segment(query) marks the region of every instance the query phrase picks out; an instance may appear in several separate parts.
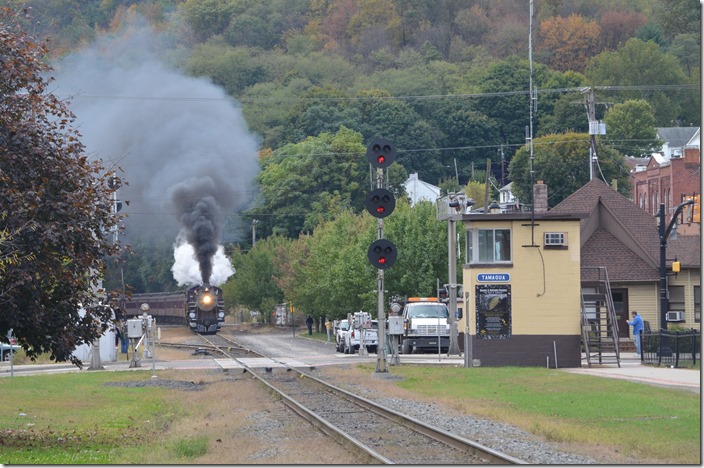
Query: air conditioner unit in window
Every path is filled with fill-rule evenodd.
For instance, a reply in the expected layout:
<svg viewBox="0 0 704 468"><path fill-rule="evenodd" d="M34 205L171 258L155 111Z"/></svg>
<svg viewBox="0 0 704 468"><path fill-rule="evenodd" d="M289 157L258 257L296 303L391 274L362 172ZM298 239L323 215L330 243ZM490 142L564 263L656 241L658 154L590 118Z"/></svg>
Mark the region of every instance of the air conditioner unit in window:
<svg viewBox="0 0 704 468"><path fill-rule="evenodd" d="M544 246L567 246L566 233L560 232L544 232Z"/></svg>
<svg viewBox="0 0 704 468"><path fill-rule="evenodd" d="M682 311L668 311L667 313L666 320L670 322L679 322L684 321L684 312Z"/></svg>

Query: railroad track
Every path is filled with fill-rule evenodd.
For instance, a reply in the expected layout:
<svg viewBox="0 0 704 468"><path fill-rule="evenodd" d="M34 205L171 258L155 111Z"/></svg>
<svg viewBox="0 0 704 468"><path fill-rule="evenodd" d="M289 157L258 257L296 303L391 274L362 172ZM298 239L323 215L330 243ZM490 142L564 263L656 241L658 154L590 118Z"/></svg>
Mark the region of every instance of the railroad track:
<svg viewBox="0 0 704 468"><path fill-rule="evenodd" d="M204 348L218 353L226 357L235 359L243 357L265 357L257 352L247 348L227 337L215 334L217 335L199 335L207 344L207 346L195 345L199 348Z"/></svg>
<svg viewBox="0 0 704 468"><path fill-rule="evenodd" d="M438 465L436 464L525 464L525 462L400 413L359 396L282 363L275 367L250 367L241 363L247 371L294 412L342 445L357 454L361 463ZM241 357L263 357L258 353L250 350L223 336L215 335L202 337L209 345L223 354L236 360Z"/></svg>

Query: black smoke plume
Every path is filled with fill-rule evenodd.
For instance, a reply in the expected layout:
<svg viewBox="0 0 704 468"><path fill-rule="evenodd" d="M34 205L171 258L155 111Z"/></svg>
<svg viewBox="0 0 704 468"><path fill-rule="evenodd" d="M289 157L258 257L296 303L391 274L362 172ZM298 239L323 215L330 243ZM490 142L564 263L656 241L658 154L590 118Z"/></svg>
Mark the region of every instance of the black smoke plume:
<svg viewBox="0 0 704 468"><path fill-rule="evenodd" d="M69 106L74 113L88 154L123 169L127 183L119 191L120 199L131 203L125 207L127 240L134 239L163 243L164 239L175 240L173 273L178 285L208 283L216 286L224 282L234 272L221 244L223 235L234 241L232 232L223 232L224 219L247 207L253 197L254 181L259 168L257 138L249 132L240 107L224 90L206 79L187 76L179 70L178 62L184 60L177 52L172 64L165 63L175 48L169 35L160 36L137 18L126 22L123 33L99 36L96 42L54 64L56 95L70 98Z"/></svg>

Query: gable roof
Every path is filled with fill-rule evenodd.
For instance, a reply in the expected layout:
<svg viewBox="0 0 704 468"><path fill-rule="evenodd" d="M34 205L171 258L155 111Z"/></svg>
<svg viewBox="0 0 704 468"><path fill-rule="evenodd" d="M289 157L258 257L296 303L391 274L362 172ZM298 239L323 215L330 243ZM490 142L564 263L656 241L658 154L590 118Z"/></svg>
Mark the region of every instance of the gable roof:
<svg viewBox="0 0 704 468"><path fill-rule="evenodd" d="M661 127L656 129L657 135L671 148L677 148L684 147L696 133L699 127Z"/></svg>
<svg viewBox="0 0 704 468"><path fill-rule="evenodd" d="M583 266L605 266L611 280L620 281L650 280L658 278L659 256L659 235L655 218L598 179L593 179L550 210L550 214L572 214L585 216L581 222L580 234L582 243L581 254Z"/></svg>
<svg viewBox="0 0 704 468"><path fill-rule="evenodd" d="M411 201L411 207L421 200L427 200L434 202L440 197L441 189L438 187L423 181L418 178L418 173L412 173L404 183L406 193Z"/></svg>

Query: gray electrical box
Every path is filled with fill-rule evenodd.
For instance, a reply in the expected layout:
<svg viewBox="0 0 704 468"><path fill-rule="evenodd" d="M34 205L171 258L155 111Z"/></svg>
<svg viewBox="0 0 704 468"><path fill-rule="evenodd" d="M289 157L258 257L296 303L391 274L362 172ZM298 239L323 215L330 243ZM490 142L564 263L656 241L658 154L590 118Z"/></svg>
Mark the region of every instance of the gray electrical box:
<svg viewBox="0 0 704 468"><path fill-rule="evenodd" d="M140 338L143 334L143 323L142 319L128 319L127 322L127 334L128 338Z"/></svg>
<svg viewBox="0 0 704 468"><path fill-rule="evenodd" d="M388 333L391 335L404 335L404 321L402 316L389 316L388 321Z"/></svg>

